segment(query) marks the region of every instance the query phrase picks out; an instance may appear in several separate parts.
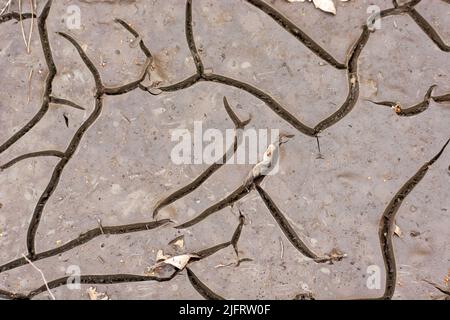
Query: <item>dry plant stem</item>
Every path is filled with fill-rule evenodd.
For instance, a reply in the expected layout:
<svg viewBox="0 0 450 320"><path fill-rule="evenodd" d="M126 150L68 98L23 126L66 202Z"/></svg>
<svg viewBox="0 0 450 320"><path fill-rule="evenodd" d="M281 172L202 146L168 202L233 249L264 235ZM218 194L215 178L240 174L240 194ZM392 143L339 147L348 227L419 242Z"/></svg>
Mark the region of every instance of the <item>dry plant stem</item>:
<svg viewBox="0 0 450 320"><path fill-rule="evenodd" d="M31 68L30 71L28 78L28 92L27 103L30 103L31 99L32 89L32 78L34 70L35 69Z"/></svg>
<svg viewBox="0 0 450 320"><path fill-rule="evenodd" d="M35 7L34 0L30 0L30 5L32 13L32 15L30 25L30 29L27 43L27 47L30 54L31 51L31 42L32 36L34 29L34 25Z"/></svg>
<svg viewBox="0 0 450 320"><path fill-rule="evenodd" d="M52 300L56 300L48 285L48 283L46 279L44 274L41 269L40 269L31 261L23 254L24 259L27 260L27 261L33 268L39 272L44 282L44 285L47 291L52 299Z"/></svg>
<svg viewBox="0 0 450 320"><path fill-rule="evenodd" d="M3 15L4 11L5 13L7 9L8 11L11 4L12 0L8 0L0 11L0 16Z"/></svg>
<svg viewBox="0 0 450 320"><path fill-rule="evenodd" d="M22 17L22 0L18 0L19 4L19 12L20 16L19 18L20 26L24 42L26 49L27 54L31 54L31 40L33 31L34 23L34 5L33 0L30 0L30 8L32 12L30 26L29 30L28 39L27 38L25 33L23 20Z"/></svg>

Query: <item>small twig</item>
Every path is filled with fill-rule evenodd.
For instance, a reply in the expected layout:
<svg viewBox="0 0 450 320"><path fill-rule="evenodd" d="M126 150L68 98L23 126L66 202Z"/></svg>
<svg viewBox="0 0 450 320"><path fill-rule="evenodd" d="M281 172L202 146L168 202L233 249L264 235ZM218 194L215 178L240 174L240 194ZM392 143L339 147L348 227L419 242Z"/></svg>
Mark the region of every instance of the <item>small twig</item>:
<svg viewBox="0 0 450 320"><path fill-rule="evenodd" d="M33 31L34 23L35 9L34 0L30 0L31 14L32 14L31 18L31 22L28 39L27 46L27 52L30 53L31 53L31 40Z"/></svg>
<svg viewBox="0 0 450 320"><path fill-rule="evenodd" d="M35 269L40 273L45 285L48 292L53 300L56 300L48 285L47 281L44 274L25 254L22 254L22 255L27 262Z"/></svg>
<svg viewBox="0 0 450 320"><path fill-rule="evenodd" d="M34 9L33 0L30 0L30 4L32 12L31 15L31 21L29 33L28 37L28 41L25 32L22 14L22 0L18 0L19 10L19 21L22 34L22 35L26 49L27 54L31 54L31 40L33 29L34 22L34 18L35 14L34 13Z"/></svg>
<svg viewBox="0 0 450 320"><path fill-rule="evenodd" d="M32 83L31 83L34 70L35 69L31 68L28 79L28 103L30 103L32 90Z"/></svg>
<svg viewBox="0 0 450 320"><path fill-rule="evenodd" d="M284 246L283 241L281 237L279 237L280 247L280 260L283 260L284 256Z"/></svg>
<svg viewBox="0 0 450 320"><path fill-rule="evenodd" d="M21 31L25 46L26 46L27 52L28 54L28 50L26 37L24 27L22 16L22 0L20 0L18 1L19 11L19 17L20 27Z"/></svg>
<svg viewBox="0 0 450 320"><path fill-rule="evenodd" d="M8 10L9 10L12 0L8 0L10 1L7 1L3 8L1 9L0 14L1 15L7 11Z"/></svg>

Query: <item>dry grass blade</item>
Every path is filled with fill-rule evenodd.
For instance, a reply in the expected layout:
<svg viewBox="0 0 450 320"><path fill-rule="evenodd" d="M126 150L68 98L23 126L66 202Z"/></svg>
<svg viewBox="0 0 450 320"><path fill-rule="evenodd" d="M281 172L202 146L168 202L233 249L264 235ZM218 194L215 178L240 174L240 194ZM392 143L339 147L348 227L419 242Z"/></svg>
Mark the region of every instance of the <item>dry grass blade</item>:
<svg viewBox="0 0 450 320"><path fill-rule="evenodd" d="M35 9L34 0L30 0L30 6L32 14L31 16L31 20L29 32L28 37L26 36L25 31L24 24L22 16L23 11L22 10L22 0L18 0L19 12L19 17L20 27L22 35L26 49L27 54L31 54L31 40L33 31L34 21Z"/></svg>
<svg viewBox="0 0 450 320"><path fill-rule="evenodd" d="M46 279L44 274L41 269L40 269L24 254L22 254L23 258L36 270L39 272L44 282L46 288L48 292L52 299L52 300L56 300L48 285L48 283Z"/></svg>
<svg viewBox="0 0 450 320"><path fill-rule="evenodd" d="M8 12L11 5L12 0L8 0L0 11L0 16L8 10Z"/></svg>
<svg viewBox="0 0 450 320"><path fill-rule="evenodd" d="M32 88L32 78L34 70L35 69L31 68L28 78L28 94L27 101L29 104L31 100Z"/></svg>

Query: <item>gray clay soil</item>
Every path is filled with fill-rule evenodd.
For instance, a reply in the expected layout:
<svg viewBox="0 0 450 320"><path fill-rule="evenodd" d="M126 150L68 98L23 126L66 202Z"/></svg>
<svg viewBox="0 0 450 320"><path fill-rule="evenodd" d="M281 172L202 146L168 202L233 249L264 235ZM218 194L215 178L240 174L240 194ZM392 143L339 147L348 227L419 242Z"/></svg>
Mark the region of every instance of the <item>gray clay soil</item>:
<svg viewBox="0 0 450 320"><path fill-rule="evenodd" d="M188 229L174 229L233 191L246 177L252 165L225 165L192 193L161 210L157 218L173 221L153 230L114 235L102 235L62 253L33 262L49 281L63 277L76 266L83 275L144 274L160 249L169 254L192 253L230 240L239 221L238 208L246 217L238 247L240 258L252 259L235 266L236 254L231 246L188 266L211 290L228 299L291 299L299 294L311 292L316 299L376 298L384 294L385 272L378 231L383 212L400 187L440 150L450 136L450 102L431 102L427 110L413 117L400 117L392 110L367 100L394 100L407 107L419 103L432 83L437 85L434 96L450 93L450 53L440 49L407 13L382 18L380 28L372 33L357 62L360 93L352 111L319 134L322 159L318 158L316 139L301 132L271 110L261 99L239 88L203 80L189 88L153 95L138 89L118 96L104 96L102 113L86 131L62 173L56 189L46 203L35 238L36 253L56 248L94 228L152 221L152 212L156 202L195 179L208 165L176 165L171 160L171 130L185 128L192 132L194 121L202 121L204 128L233 129L233 125L222 104L224 95L241 119L253 116L249 128L273 128L296 135L282 147L279 173L266 178L262 185L303 241L314 251L324 255L335 248L347 256L333 264L316 263L299 252L285 236L256 191ZM24 136L0 154L0 165L26 153L47 150L64 150L94 109L95 84L92 76L71 43L55 32L66 32L75 38L100 72L104 86L114 87L137 80L146 60L133 36L113 20L119 17L134 26L153 55L151 78L162 86L178 82L196 73L195 65L185 38L185 0L54 0L46 23L57 71L52 94L86 107L85 111L52 103L43 118ZM347 74L323 60L261 10L244 0L193 0L192 7L194 39L206 70L248 83L269 94L298 119L311 128L340 108L349 94ZM438 299L441 293L423 279L445 286L450 270L450 151L449 147L402 203L395 220L402 233L393 237L397 275L394 299ZM36 22L27 54L18 21L0 23L0 145L21 129L41 108L47 69ZM35 208L61 158L55 157L28 158L0 172L0 266L27 255L27 233ZM394 7L388 0L338 2L336 16L319 11L311 4L274 0L268 2L339 61L345 62L367 19L367 8L374 4L382 10ZM202 299L183 271L167 282L143 281L112 284L83 284L73 291L65 285L51 289L56 299L88 299L87 289L92 286L112 299ZM42 277L33 266L27 263L0 272L0 290L24 295L43 285ZM422 1L415 7L445 42L450 44L450 5L444 1ZM81 28L68 29L69 5L80 8ZM367 286L371 268L380 269L380 286ZM186 245L176 252L168 243L183 234ZM34 299L50 299L45 290ZM38 15L47 1L38 1ZM27 34L31 19L23 20Z"/></svg>

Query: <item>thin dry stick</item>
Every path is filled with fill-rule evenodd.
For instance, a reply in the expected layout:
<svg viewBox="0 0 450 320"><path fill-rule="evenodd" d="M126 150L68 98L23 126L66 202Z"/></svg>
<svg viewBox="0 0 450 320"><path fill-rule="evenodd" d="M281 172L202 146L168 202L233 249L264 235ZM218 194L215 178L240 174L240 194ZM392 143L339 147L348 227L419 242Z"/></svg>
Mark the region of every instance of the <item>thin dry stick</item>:
<svg viewBox="0 0 450 320"><path fill-rule="evenodd" d="M24 27L22 16L22 0L20 0L18 1L19 11L19 18L20 26L24 43L25 43L25 47L27 44L26 37ZM28 50L27 51L28 53Z"/></svg>
<svg viewBox="0 0 450 320"><path fill-rule="evenodd" d="M283 260L284 254L284 245L283 241L281 237L279 237L280 247L280 260Z"/></svg>
<svg viewBox="0 0 450 320"><path fill-rule="evenodd" d="M10 1L7 1L3 8L2 8L0 12L0 16L9 9L12 0L8 0Z"/></svg>
<svg viewBox="0 0 450 320"><path fill-rule="evenodd" d="M31 68L28 79L28 103L30 103L32 90L32 78L34 70L35 69Z"/></svg>
<svg viewBox="0 0 450 320"><path fill-rule="evenodd" d="M30 28L27 45L27 52L30 53L31 51L31 41L33 30L34 23L35 7L34 0L30 0L31 14L31 22Z"/></svg>
<svg viewBox="0 0 450 320"><path fill-rule="evenodd" d="M22 17L22 0L18 0L19 10L19 19L22 35L26 49L27 54L31 54L31 49L30 45L31 41L31 35L33 30L34 14L34 8L32 0L30 0L30 3L32 8L31 9L33 12L31 19L32 19L31 22L28 40L27 39L24 28L24 25Z"/></svg>
<svg viewBox="0 0 450 320"><path fill-rule="evenodd" d="M27 262L35 269L40 273L45 285L48 292L53 300L56 300L48 285L48 283L43 272L29 259L28 258L25 254L22 254L22 255Z"/></svg>

